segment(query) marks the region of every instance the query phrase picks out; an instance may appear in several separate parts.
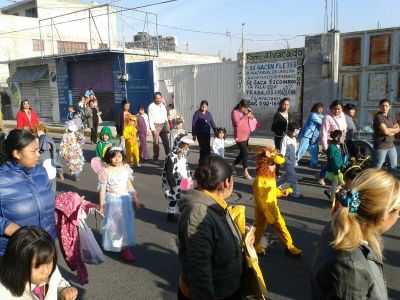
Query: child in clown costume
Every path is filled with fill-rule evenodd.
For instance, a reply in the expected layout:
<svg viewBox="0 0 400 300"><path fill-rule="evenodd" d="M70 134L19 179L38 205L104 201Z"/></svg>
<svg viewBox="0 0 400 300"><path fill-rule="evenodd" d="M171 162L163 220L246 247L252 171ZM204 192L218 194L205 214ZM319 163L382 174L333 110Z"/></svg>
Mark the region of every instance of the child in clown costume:
<svg viewBox="0 0 400 300"><path fill-rule="evenodd" d="M281 190L277 188L276 184L275 165L284 163L284 159L273 147L266 147L256 155L256 177L253 183L253 190L255 202L255 214L254 227L256 227L254 244L257 254L264 254L265 250L260 245L261 239L268 224L271 226L278 237L284 245L287 254L293 256L298 256L302 254L302 251L293 245L292 238L287 228L277 203L277 197L286 196L292 192L292 188Z"/></svg>
<svg viewBox="0 0 400 300"><path fill-rule="evenodd" d="M123 136L125 140L125 146L127 161L128 164L133 165L137 167L141 167L140 163L139 162L139 147L137 139L137 116L129 114L126 119L125 128L124 126Z"/></svg>

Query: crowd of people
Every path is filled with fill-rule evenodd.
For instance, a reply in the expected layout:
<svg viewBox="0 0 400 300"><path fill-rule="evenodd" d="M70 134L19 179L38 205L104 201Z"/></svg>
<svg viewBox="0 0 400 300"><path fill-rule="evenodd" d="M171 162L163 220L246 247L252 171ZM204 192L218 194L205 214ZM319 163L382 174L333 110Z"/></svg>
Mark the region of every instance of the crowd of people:
<svg viewBox="0 0 400 300"><path fill-rule="evenodd" d="M321 168L318 180L324 186L329 179L331 188L325 191L332 203L331 219L323 231L315 253L311 271L311 286L313 299L338 298L387 299L387 293L383 276L381 235L395 225L400 209L400 184L395 175L398 160L393 138L400 130L396 120L390 114L391 102L385 99L381 101L373 123L374 156L372 169L364 169L353 143L356 107L349 103L345 107L341 101L334 101L325 116L323 103L314 104L303 128L290 112L290 101L287 97L281 100L271 125L274 136L274 146L263 147L256 155L256 167L254 175L249 173L249 136L259 125L247 101L242 99L231 111L231 120L238 154L232 163L225 158L226 129L219 126L208 109L209 102L202 100L192 119L192 137L183 128L183 117L169 111L160 92L156 92L147 110L143 105L139 105L136 114L132 114L128 100L123 101L116 117L116 141L109 126L103 126L98 135L98 126L102 123L97 98L90 87L79 103L78 108L70 107L64 133L58 147L47 133L46 125L40 122L26 99L22 101L17 117L17 129L11 130L1 142L0 185L0 297L6 299L75 299L78 291L61 276L57 266L57 223L55 212L56 177L65 180L59 156L64 159L74 180L78 181L85 162L82 146L85 142L84 129L90 128L90 142L96 145L96 157L91 163L99 184L99 212L102 216L102 250L118 252L126 262L136 261L133 249L136 243L135 212L141 207L132 173L150 156L147 146L147 138L151 133L153 148L152 162L160 166L160 138L166 155L159 184L167 201L166 222L177 222L180 269L178 299L219 299L234 300L250 295L243 277L246 253L246 240L251 233L255 254L265 255L261 241L267 226L271 227L290 256L301 257L303 251L295 245L278 205L278 197L302 198L296 168L306 152L310 152L310 167ZM234 189L234 175L241 162L243 179L251 181L254 198L254 230L245 223L244 207L233 207L227 201ZM192 171L187 161L188 150L198 140L200 155L197 167ZM389 157L389 172L380 168ZM320 160L320 146L326 157L326 163ZM11 273L16 261L19 269ZM287 180L290 187L283 188ZM215 136L212 142L211 129Z"/></svg>

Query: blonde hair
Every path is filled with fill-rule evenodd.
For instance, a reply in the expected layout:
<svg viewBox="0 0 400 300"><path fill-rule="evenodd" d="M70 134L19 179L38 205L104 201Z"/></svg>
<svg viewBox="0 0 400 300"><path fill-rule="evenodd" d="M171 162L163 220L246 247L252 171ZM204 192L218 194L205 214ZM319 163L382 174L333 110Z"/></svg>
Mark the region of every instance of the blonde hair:
<svg viewBox="0 0 400 300"><path fill-rule="evenodd" d="M356 250L365 240L379 256L382 257L382 246L380 229L385 218L390 211L399 206L399 199L400 185L398 179L386 171L378 169L366 169L357 175L350 186L350 190L359 193L360 204L357 211L353 213L349 211L349 207L342 206L334 215L332 221L332 229L334 240L330 243L334 249L348 251Z"/></svg>

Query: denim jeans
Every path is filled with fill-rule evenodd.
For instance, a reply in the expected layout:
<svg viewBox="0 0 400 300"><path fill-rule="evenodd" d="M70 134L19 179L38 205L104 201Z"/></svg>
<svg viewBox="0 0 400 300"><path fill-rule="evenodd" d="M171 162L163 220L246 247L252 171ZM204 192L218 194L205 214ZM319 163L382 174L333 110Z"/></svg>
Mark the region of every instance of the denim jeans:
<svg viewBox="0 0 400 300"><path fill-rule="evenodd" d="M287 181L289 182L290 186L293 190L293 195L300 195L300 189L298 183L298 178L294 165L290 164L286 164L285 163L284 168L285 173L276 180L276 185L279 186L281 185Z"/></svg>
<svg viewBox="0 0 400 300"><path fill-rule="evenodd" d="M296 156L296 160L298 161L302 158L306 151L308 151L310 155L310 164L314 166L318 165L318 153L319 149L318 144L319 143L311 144L311 139L309 138L303 137L302 139L301 137L299 148Z"/></svg>
<svg viewBox="0 0 400 300"><path fill-rule="evenodd" d="M397 167L397 154L396 147L391 147L393 148L383 149L374 149L374 167L380 169L384 163L386 159L386 156L388 156L390 165L389 171L393 174L395 174Z"/></svg>

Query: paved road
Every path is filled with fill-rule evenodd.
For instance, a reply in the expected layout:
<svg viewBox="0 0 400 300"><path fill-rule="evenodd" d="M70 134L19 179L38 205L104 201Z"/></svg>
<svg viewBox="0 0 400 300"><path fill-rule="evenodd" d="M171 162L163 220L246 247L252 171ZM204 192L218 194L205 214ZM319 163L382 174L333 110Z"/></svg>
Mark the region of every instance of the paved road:
<svg viewBox="0 0 400 300"><path fill-rule="evenodd" d="M177 225L166 222L165 210L167 205L161 191L161 168L144 162L143 167L135 171L135 184L143 206L136 215L137 245L134 250L137 259L134 263L128 264L121 260L118 254L106 252L106 262L100 265L88 265L90 283L82 287L78 284L75 273L70 271L61 258L61 271L68 280L79 289L79 299L111 300L116 299L176 299L177 283L179 272L175 234ZM299 174L303 177L301 183L302 192L306 197L300 200L282 199L279 205L296 244L305 252L302 258L292 258L285 255L282 247L278 242L272 245L259 261L266 280L269 299L309 299L309 267L320 232L330 216L330 204L323 194L323 189L312 179L317 171L306 167L299 167ZM397 282L400 277L400 254L398 248L400 237L400 227L398 223L384 238L385 246L385 272L390 298L400 299L400 287ZM96 189L96 177L88 164L86 164L79 182L72 181L66 169L66 181L58 183L58 191L75 191L97 204L98 196ZM240 194L241 198L236 195L231 197L230 202L246 205L247 222L251 223L253 219L253 208L251 190L251 182L236 176L234 190ZM88 162L94 155L94 145L84 145L84 155ZM98 241L102 239L96 227L96 219L91 215L87 223L92 227ZM198 158L198 151L192 150L188 160L194 168ZM254 172L254 155L250 155L250 170ZM228 152L227 157L229 161L235 156L235 152ZM97 228L101 220L97 219Z"/></svg>

